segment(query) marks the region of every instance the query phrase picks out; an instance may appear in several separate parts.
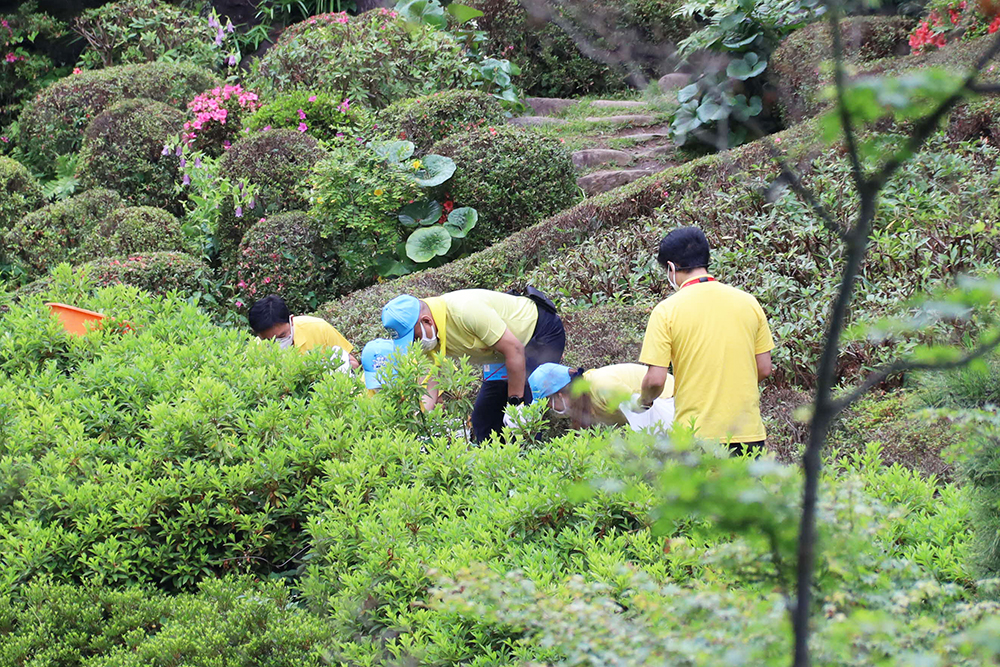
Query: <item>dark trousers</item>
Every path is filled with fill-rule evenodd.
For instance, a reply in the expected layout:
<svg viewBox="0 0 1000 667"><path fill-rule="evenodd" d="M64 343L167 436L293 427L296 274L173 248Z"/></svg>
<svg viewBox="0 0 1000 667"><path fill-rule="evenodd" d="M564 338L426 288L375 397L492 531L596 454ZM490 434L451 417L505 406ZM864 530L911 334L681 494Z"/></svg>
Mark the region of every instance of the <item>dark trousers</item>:
<svg viewBox="0 0 1000 667"><path fill-rule="evenodd" d="M732 454L739 456L747 453L760 454L766 451L765 441L760 441L743 443L739 442L731 442L728 446Z"/></svg>
<svg viewBox="0 0 1000 667"><path fill-rule="evenodd" d="M526 370L524 397L526 403L530 403L531 399L530 389L527 383L527 377L542 363L557 363L561 361L566 342L565 332L561 320L558 315L544 308L539 308L536 326L531 338L525 346ZM484 442L494 432L500 432L503 426L503 418L508 396L508 381L504 380L484 381L476 400L471 417L474 442Z"/></svg>

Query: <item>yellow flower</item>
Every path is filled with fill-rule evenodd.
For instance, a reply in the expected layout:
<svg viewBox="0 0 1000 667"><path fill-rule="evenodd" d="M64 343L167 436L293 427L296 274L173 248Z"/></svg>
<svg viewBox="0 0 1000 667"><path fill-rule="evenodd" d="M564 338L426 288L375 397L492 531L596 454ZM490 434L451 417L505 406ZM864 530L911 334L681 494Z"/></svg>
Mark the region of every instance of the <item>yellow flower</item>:
<svg viewBox="0 0 1000 667"><path fill-rule="evenodd" d="M384 194L384 190L380 188L376 188L374 191L374 195L377 196L381 196Z"/></svg>
<svg viewBox="0 0 1000 667"><path fill-rule="evenodd" d="M414 160L411 164L412 168L415 170L419 170L422 166L422 162L419 160Z"/></svg>

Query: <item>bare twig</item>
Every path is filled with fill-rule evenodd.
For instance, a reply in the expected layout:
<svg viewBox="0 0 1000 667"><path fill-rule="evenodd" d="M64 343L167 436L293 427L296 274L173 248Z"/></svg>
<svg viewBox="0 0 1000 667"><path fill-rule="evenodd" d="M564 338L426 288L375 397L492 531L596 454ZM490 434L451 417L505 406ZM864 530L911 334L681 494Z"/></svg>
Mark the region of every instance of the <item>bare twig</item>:
<svg viewBox="0 0 1000 667"><path fill-rule="evenodd" d="M830 2L827 13L829 18L834 60L834 78L837 95L838 111L852 168L852 174L856 186L860 191L865 185L865 176L861 163L852 120L849 111L844 103L845 80L843 48L842 37L839 23L840 19L839 6Z"/></svg>

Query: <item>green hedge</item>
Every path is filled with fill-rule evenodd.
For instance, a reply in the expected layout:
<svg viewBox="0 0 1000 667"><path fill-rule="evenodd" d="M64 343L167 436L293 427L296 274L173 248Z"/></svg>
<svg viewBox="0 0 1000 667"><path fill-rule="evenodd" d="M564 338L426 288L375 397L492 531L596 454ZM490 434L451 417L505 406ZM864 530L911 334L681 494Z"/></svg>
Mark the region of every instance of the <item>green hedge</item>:
<svg viewBox="0 0 1000 667"><path fill-rule="evenodd" d="M41 187L37 180L24 165L12 159L0 156L0 233L6 232L18 222L27 214L41 207L45 202Z"/></svg>
<svg viewBox="0 0 1000 667"><path fill-rule="evenodd" d="M91 233L84 243L83 255L93 257L109 257L157 252L179 252L185 250L185 240L180 221L169 212L154 207L141 206L121 208L109 214Z"/></svg>
<svg viewBox="0 0 1000 667"><path fill-rule="evenodd" d="M436 142L452 134L489 126L500 126L505 123L506 114L498 99L479 91L458 89L397 101L376 114L373 131L391 138L403 139L413 142L419 151L426 151Z"/></svg>
<svg viewBox="0 0 1000 667"><path fill-rule="evenodd" d="M95 71L87 71L64 78L42 90L33 101L25 105L18 119L18 144L23 152L25 163L34 171L50 175L54 173L56 156L79 151L85 128L108 107L124 99L146 98L161 102L180 110L197 94L219 84L213 73L188 65L157 62L113 67Z"/></svg>

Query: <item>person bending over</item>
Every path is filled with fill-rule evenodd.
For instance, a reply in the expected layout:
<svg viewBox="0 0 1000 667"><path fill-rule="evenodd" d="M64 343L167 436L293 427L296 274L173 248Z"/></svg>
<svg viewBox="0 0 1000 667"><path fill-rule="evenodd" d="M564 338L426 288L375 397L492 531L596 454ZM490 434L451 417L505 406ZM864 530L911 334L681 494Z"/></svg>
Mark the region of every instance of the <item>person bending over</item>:
<svg viewBox="0 0 1000 667"><path fill-rule="evenodd" d="M249 324L256 336L263 340L276 340L282 348L295 347L300 353L315 349L327 349L338 348L345 362L349 364L351 369L357 369L359 364L356 358L352 355L353 345L344 338L337 329L323 319L304 315L292 316L285 302L280 296L273 294L260 299L252 305L248 313Z"/></svg>

